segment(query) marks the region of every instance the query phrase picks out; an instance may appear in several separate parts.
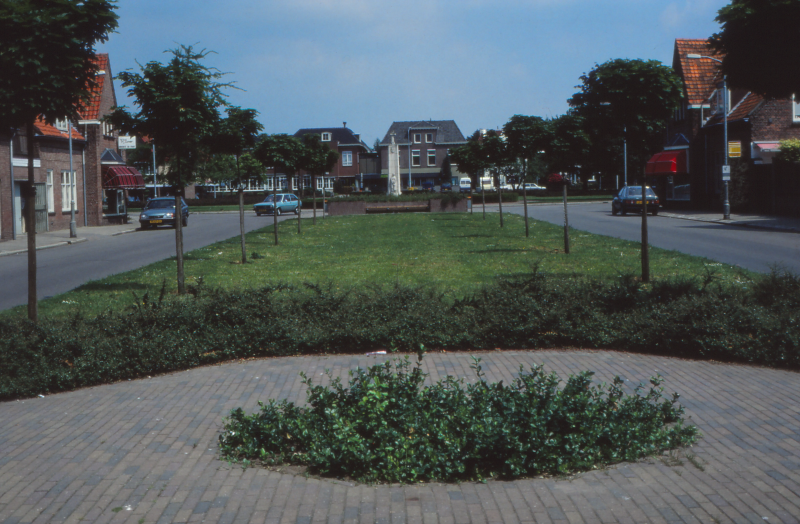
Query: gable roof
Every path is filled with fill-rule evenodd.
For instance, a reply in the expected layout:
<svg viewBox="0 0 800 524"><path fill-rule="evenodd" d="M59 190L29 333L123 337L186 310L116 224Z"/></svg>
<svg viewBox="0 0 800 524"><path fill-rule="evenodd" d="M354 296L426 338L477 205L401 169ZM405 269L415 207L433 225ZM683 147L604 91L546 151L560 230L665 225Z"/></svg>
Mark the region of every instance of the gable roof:
<svg viewBox="0 0 800 524"><path fill-rule="evenodd" d="M382 141L380 145L387 145L391 143L390 135L393 131L395 134L395 142L398 144L409 144L409 127L418 130L433 129L437 131L436 143L466 143L467 141L454 120L446 120L436 121L430 120L428 121L405 121L393 122Z"/></svg>
<svg viewBox="0 0 800 524"><path fill-rule="evenodd" d="M749 91L734 107L730 108L728 115L728 123L749 117L755 110L759 108L764 101L763 97L762 97ZM722 115L713 115L706 123L706 125L715 124L723 121Z"/></svg>
<svg viewBox="0 0 800 524"><path fill-rule="evenodd" d="M708 98L716 88L716 84L722 80L719 63L708 58L689 59L687 54L695 54L722 59L724 55L715 52L709 45L707 39L676 39L673 61L673 69L683 79L687 104L700 105L706 104Z"/></svg>
<svg viewBox="0 0 800 524"><path fill-rule="evenodd" d="M103 116L100 113L100 106L106 78L110 80L111 74L109 66L109 55L104 53L95 55L94 62L97 68L94 79L95 81L93 86L87 86L90 95L85 105L79 108L80 120L97 121Z"/></svg>
<svg viewBox="0 0 800 524"><path fill-rule="evenodd" d="M54 126L46 123L39 115L34 123L34 127L40 136L68 139L70 135L67 131L61 131ZM75 127L72 127L72 140L84 140L84 138Z"/></svg>
<svg viewBox="0 0 800 524"><path fill-rule="evenodd" d="M341 145L356 145L364 148L365 150L370 151L370 149L351 129L344 127L331 127L329 128L304 128L297 131L294 135L295 137L300 139L307 134L321 134L324 132L331 133L331 139Z"/></svg>

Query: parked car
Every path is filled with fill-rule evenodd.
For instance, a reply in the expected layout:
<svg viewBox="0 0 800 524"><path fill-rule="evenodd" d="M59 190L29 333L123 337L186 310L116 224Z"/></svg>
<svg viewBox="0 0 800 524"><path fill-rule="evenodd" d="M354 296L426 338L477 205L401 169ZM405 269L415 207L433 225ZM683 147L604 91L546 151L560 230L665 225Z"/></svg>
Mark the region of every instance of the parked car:
<svg viewBox="0 0 800 524"><path fill-rule="evenodd" d="M176 226L175 215L175 197L157 197L149 200L143 208L139 216L140 225L142 229L146 229L163 225ZM181 198L182 203L181 207L182 227L188 227L189 208L185 201Z"/></svg>
<svg viewBox="0 0 800 524"><path fill-rule="evenodd" d="M271 215L274 213L278 215L285 213L290 213L299 214L299 209L303 205L296 195L289 193L281 193L274 195L270 194L261 202L255 204L253 208L257 216L261 216L262 214Z"/></svg>
<svg viewBox="0 0 800 524"><path fill-rule="evenodd" d="M547 188L537 185L539 184L533 183L525 183L524 186L525 191L539 191L544 190Z"/></svg>
<svg viewBox="0 0 800 524"><path fill-rule="evenodd" d="M612 201L612 215L616 215L620 213L624 216L628 211L642 212L643 205L642 194L642 186L625 186L619 192ZM646 193L647 205L648 209L653 215L657 215L660 201L658 197L650 187L646 187Z"/></svg>
<svg viewBox="0 0 800 524"><path fill-rule="evenodd" d="M452 184L450 183L442 183L440 187L440 192L448 192L452 191Z"/></svg>
<svg viewBox="0 0 800 524"><path fill-rule="evenodd" d="M433 181L424 181L422 184L422 190L428 192L433 192L434 190L435 185Z"/></svg>

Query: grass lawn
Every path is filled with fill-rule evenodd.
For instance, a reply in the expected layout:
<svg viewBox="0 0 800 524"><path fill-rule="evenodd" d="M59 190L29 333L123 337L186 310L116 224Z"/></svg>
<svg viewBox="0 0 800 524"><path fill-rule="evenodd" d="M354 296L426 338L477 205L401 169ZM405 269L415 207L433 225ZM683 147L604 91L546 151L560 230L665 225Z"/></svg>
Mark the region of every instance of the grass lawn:
<svg viewBox="0 0 800 524"><path fill-rule="evenodd" d="M640 275L640 247L638 243L571 230L571 255L563 253L563 227L531 220L531 238L525 238L523 217L506 213L504 229L499 227L499 215L491 213L484 222L479 214L421 214L367 215L318 218L316 227L305 218L302 236L297 236L295 219L279 223L280 245L274 246L272 225L247 234L248 265L240 265L239 236L188 253L185 258L186 283L190 286L202 281L204 285L233 289L259 287L269 282L299 283L303 282L330 283L340 290L371 283L434 286L450 296L463 296L498 277L524 274L537 264L540 270L556 276L589 276L601 279L616 279L625 274ZM136 270L88 283L70 292L40 302L40 316L82 315L93 316L108 310L123 308L148 291L156 298L164 281L168 292L175 292L176 262L171 258ZM651 274L653 279L687 276L705 277L710 270L722 281L748 281L752 274L744 270L702 258L651 247ZM2 314L25 316L23 305Z"/></svg>

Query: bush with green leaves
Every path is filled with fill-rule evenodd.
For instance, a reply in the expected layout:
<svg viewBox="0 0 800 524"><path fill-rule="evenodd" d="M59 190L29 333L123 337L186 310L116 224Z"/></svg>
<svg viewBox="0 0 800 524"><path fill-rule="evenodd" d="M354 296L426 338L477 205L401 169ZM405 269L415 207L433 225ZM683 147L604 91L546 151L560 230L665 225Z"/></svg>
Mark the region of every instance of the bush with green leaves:
<svg viewBox="0 0 800 524"><path fill-rule="evenodd" d="M684 424L677 394L665 399L660 377L652 377L647 393L642 383L630 394L624 394L624 381L617 376L611 384L592 384L592 371L570 376L562 388L555 373L545 373L541 366L534 366L526 373L521 366L519 376L510 384L485 382L479 358L473 358L478 381L469 385L451 376L427 387L420 359L412 368L407 357L350 372L349 389L333 376L329 387L314 384L301 373L307 387L308 407L300 407L289 401L259 403L260 410L248 416L240 407L232 411L219 438L221 456L233 461L306 465L313 474L371 482L463 481L493 478L510 479L543 474L554 475L569 474L623 461L634 461L649 455L692 444L699 436L696 426Z"/></svg>
<svg viewBox="0 0 800 524"><path fill-rule="evenodd" d="M37 324L18 318L0 318L0 399L20 398L178 370L237 358L325 354L358 353L388 348L411 352L421 344L434 349L473 350L501 348L528 349L569 347L604 348L670 356L757 364L790 369L800 369L800 276L778 271L738 285L689 278L661 280L646 286L630 275L622 275L613 283L586 278L557 279L536 271L522 277L501 279L468 296L456 299L432 287L377 285L339 291L335 286L275 284L261 288L231 291L190 287L191 296L140 297L132 307L91 318L43 319Z"/></svg>

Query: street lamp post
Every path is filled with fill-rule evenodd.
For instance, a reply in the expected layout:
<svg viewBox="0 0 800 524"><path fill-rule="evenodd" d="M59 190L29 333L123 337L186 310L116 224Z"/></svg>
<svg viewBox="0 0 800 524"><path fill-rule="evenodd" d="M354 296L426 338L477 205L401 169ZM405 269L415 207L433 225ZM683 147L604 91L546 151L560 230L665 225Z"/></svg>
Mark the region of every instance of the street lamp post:
<svg viewBox="0 0 800 524"><path fill-rule="evenodd" d="M730 220L729 185L730 171L728 161L728 140L727 119L728 111L727 107L728 99L726 77L724 74L722 83L723 89L723 122L724 144L724 164L722 177L723 179L723 220ZM687 54L687 59L701 59L703 58L710 59L721 64L723 60L708 56L696 54Z"/></svg>

